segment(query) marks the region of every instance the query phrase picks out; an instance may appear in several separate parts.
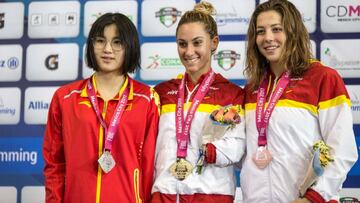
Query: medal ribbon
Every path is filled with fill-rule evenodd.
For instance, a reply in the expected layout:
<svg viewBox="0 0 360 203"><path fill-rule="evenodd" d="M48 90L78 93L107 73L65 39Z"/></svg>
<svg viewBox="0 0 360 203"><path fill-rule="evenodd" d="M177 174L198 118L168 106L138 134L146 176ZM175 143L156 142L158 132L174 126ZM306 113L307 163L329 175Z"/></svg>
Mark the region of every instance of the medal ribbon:
<svg viewBox="0 0 360 203"><path fill-rule="evenodd" d="M266 97L266 93L268 86L269 77L265 77L267 78L261 83L257 93L256 114L256 124L258 132L258 146L264 146L267 144L266 131L267 128L269 124L269 120L272 113L274 109L276 104L283 93L288 84L290 79L290 75L288 71L287 71L282 74L282 75L279 80L273 93L269 99L269 103L267 108L265 110Z"/></svg>
<svg viewBox="0 0 360 203"><path fill-rule="evenodd" d="M184 92L185 80L186 74L182 79L178 89L178 96L176 106L176 112L175 116L176 128L177 150L177 158L185 158L187 154L188 143L190 131L191 123L194 117L196 110L210 88L210 84L211 85L215 78L215 73L211 69L209 74L205 78L200 85L195 95L191 105L186 116L185 121L184 120L184 112L183 108L184 104Z"/></svg>
<svg viewBox="0 0 360 203"><path fill-rule="evenodd" d="M120 100L119 100L114 113L110 121L109 127L107 127L105 122L101 115L98 105L98 101L97 100L95 91L91 83L91 78L88 79L87 85L87 89L88 97L97 116L100 122L104 129L105 139L105 146L104 150L109 151L111 151L112 147L112 142L115 134L118 128L120 121L128 100L130 86L131 84L131 79L132 78L128 77L128 84L121 96Z"/></svg>

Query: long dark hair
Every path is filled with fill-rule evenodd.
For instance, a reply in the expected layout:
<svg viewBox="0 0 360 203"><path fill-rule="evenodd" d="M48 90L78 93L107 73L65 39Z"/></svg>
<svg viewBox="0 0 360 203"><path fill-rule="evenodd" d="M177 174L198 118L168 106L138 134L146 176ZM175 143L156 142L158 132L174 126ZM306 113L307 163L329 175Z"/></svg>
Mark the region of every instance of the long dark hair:
<svg viewBox="0 0 360 203"><path fill-rule="evenodd" d="M262 79L268 65L266 58L261 54L256 44L256 24L258 16L263 12L270 11L276 11L282 18L282 23L284 31L286 35L285 49L284 49L280 59L280 64L284 66L289 70L292 77L299 77L309 68L309 61L312 57L310 39L309 35L304 24L303 23L301 14L293 4L286 0L270 0L257 6L251 17L247 35L246 64L244 72L248 78L248 82L252 88L257 88Z"/></svg>

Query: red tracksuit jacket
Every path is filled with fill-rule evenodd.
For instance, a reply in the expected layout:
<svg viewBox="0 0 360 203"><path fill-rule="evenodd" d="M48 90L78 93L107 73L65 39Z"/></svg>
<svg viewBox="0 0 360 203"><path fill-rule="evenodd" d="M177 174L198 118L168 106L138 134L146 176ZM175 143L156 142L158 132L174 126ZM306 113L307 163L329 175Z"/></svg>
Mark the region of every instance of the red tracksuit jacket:
<svg viewBox="0 0 360 203"><path fill-rule="evenodd" d="M147 86L133 80L130 85L130 89L127 106L120 121L120 125L113 139L112 152L116 165L108 174L103 173L97 161L103 151L105 137L104 130L95 114L87 95L86 86L87 80L82 80L61 87L54 94L49 111L48 120L44 137L43 152L45 163L44 169L46 193L46 202L85 203L140 203L149 201L151 188L153 181L154 153L156 141L158 121L157 94ZM103 117L108 126L119 99L128 82L126 80L118 95L106 103L97 92L98 104ZM96 90L96 85L93 80L93 84Z"/></svg>

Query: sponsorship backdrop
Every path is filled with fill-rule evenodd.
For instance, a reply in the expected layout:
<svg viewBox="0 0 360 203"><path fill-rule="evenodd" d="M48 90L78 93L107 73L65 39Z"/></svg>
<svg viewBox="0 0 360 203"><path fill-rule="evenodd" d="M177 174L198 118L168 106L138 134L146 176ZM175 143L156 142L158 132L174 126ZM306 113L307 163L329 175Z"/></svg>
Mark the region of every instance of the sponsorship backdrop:
<svg viewBox="0 0 360 203"><path fill-rule="evenodd" d="M44 163L41 151L43 135L50 101L55 90L60 86L73 81L89 77L92 73L83 60L86 38L93 22L101 15L107 12L121 12L134 22L139 32L142 53L141 60L142 69L131 76L151 86L185 72L177 54L175 39L175 31L178 21L185 11L190 9L200 0L143 0L93 1L80 0L60 1L0 0L0 202L9 203L44 202L43 176L42 172ZM354 127L357 142L360 147L360 0L289 0L297 6L303 16L303 20L311 36L314 55L324 63L336 69L345 81L351 98ZM250 16L257 5L264 0L209 0L217 10L216 20L219 28L220 44L212 59L212 68L242 87L246 83L243 74L247 30ZM343 186L348 189L342 195L360 198L360 164L358 161L350 172Z"/></svg>

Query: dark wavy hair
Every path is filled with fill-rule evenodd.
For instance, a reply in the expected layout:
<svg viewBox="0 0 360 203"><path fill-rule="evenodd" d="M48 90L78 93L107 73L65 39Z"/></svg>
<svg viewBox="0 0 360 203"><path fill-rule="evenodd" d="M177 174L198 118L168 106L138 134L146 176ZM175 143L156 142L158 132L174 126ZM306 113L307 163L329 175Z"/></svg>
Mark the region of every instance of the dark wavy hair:
<svg viewBox="0 0 360 203"><path fill-rule="evenodd" d="M282 24L286 37L285 48L281 54L280 61L281 66L286 66L292 77L299 77L309 68L309 61L312 57L310 38L306 28L303 23L301 14L293 4L286 0L270 0L257 6L252 15L247 34L246 62L246 66L244 72L248 79L248 83L251 87L256 89L261 81L268 66L268 61L260 52L256 43L256 35L257 19L260 14L267 11L274 11L281 15Z"/></svg>
<svg viewBox="0 0 360 203"><path fill-rule="evenodd" d="M117 27L117 31L119 34L119 38L121 43L124 48L124 62L121 69L122 73L123 74L136 72L135 71L140 68L140 45L138 37L138 33L134 25L128 17L120 13L106 13L98 18L94 23L91 28L87 41L86 48L86 59L87 65L96 71L99 69L98 65L95 59L94 50L92 39L99 36L103 37L105 27L113 24Z"/></svg>

